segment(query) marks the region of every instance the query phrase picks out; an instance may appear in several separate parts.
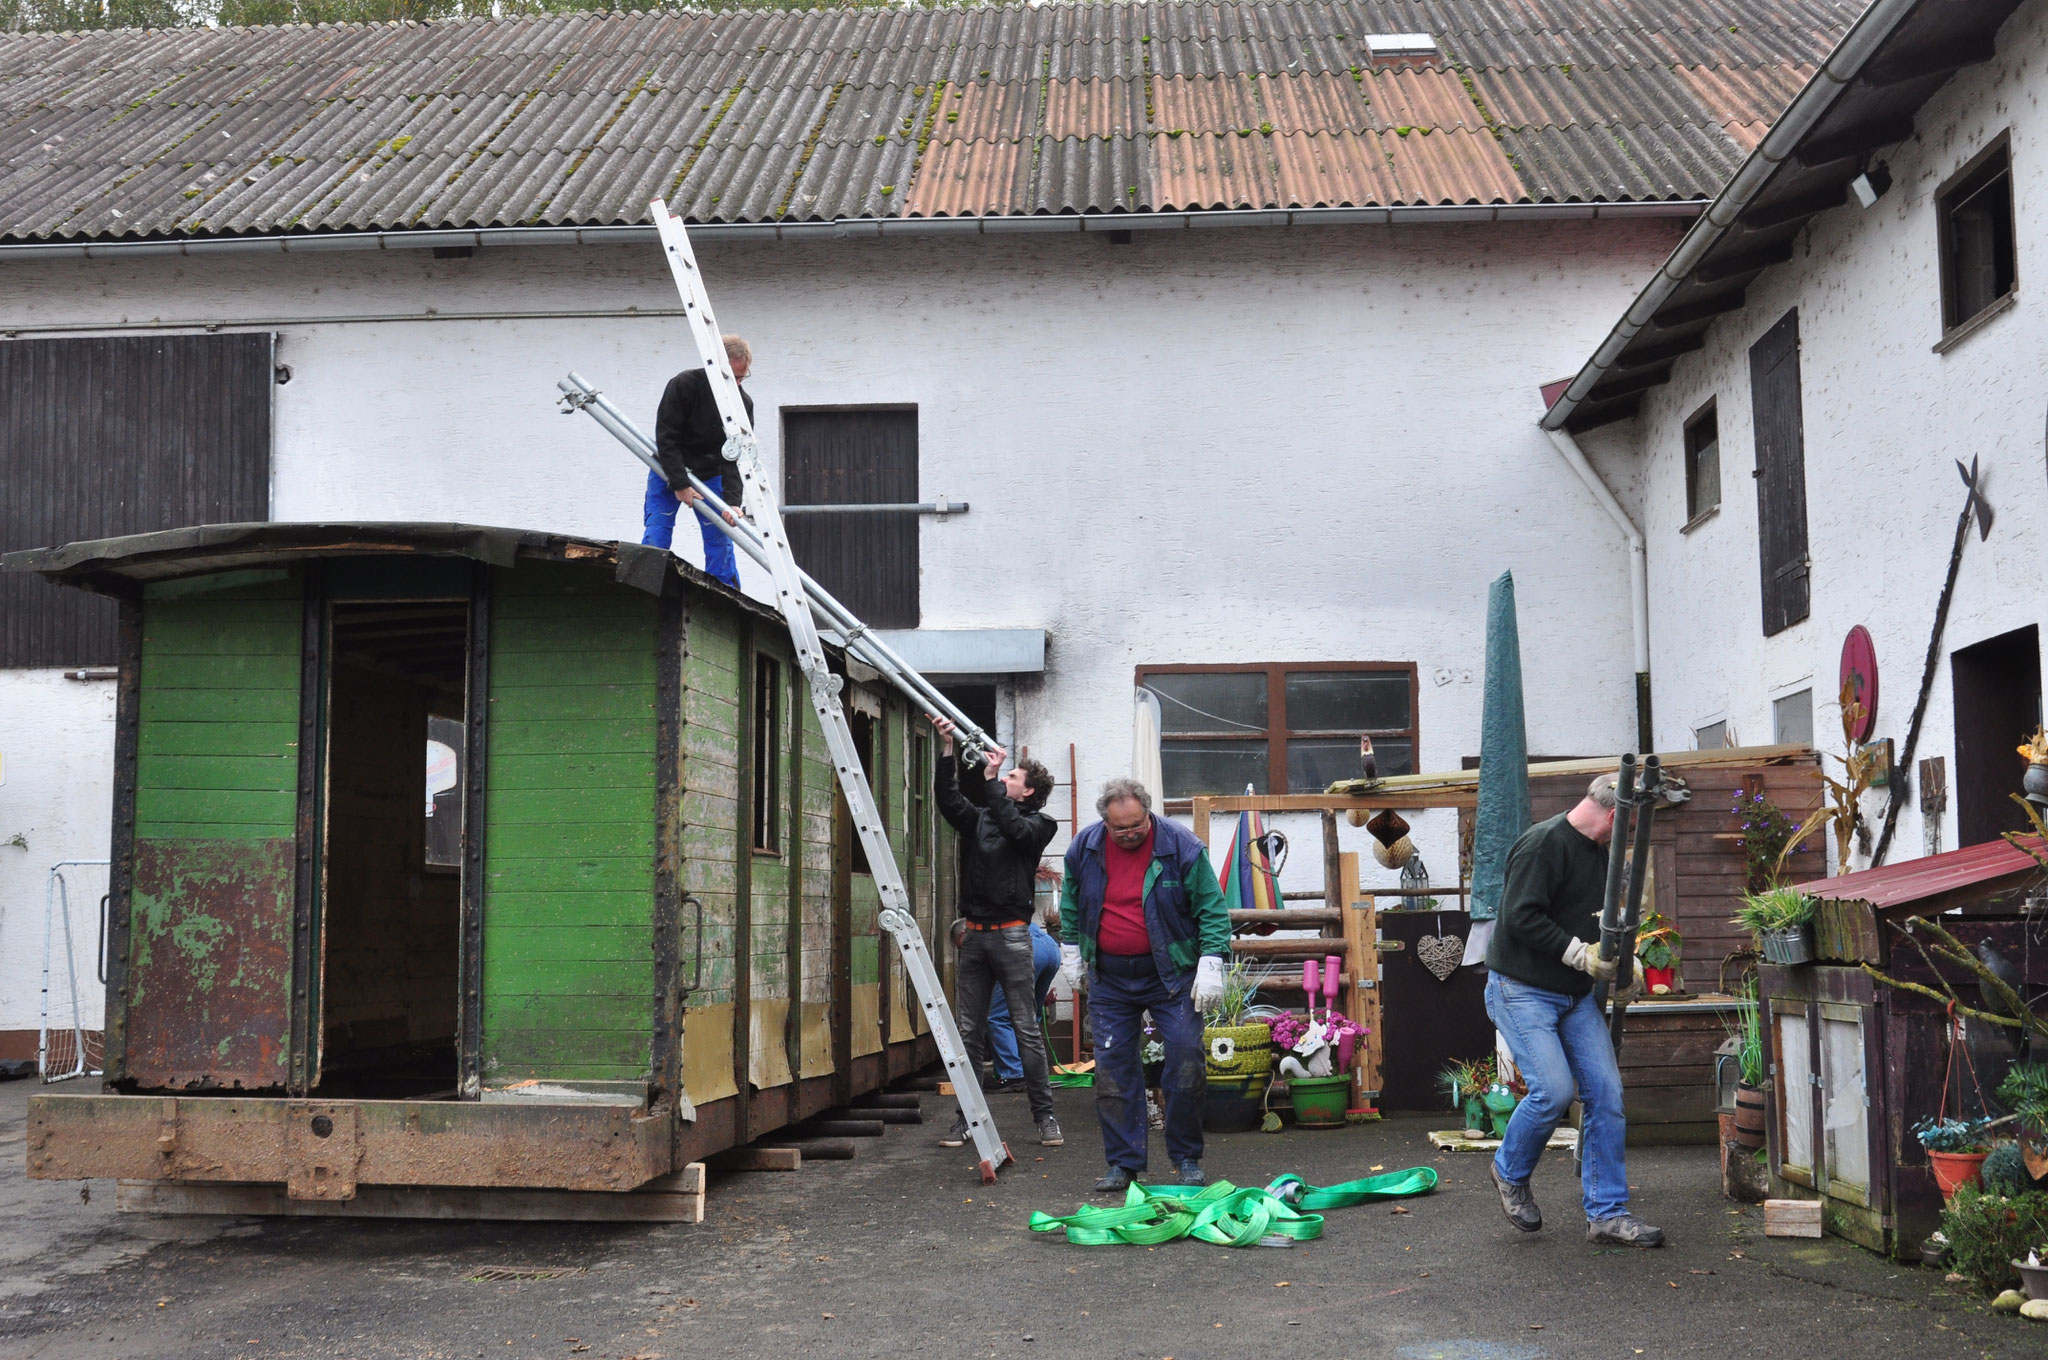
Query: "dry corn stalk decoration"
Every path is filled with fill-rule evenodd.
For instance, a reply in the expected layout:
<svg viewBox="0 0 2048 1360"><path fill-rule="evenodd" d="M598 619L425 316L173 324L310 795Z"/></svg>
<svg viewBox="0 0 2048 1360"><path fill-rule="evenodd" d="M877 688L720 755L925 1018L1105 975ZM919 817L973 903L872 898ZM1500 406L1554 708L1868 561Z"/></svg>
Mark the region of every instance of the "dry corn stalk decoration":
<svg viewBox="0 0 2048 1360"><path fill-rule="evenodd" d="M1827 774L1824 763L1818 773L1829 795L1821 807L1808 816L1786 842L1772 871L1773 881L1780 878L1790 855L1801 846L1809 833L1831 823L1837 846L1837 870L1847 873L1853 836L1863 820L1860 808L1861 797L1871 788L1879 754L1875 745L1859 748L1853 735L1867 710L1855 697L1854 680L1844 680L1839 697L1845 754L1841 757L1822 752L1823 760L1832 759L1845 766L1840 781Z"/></svg>

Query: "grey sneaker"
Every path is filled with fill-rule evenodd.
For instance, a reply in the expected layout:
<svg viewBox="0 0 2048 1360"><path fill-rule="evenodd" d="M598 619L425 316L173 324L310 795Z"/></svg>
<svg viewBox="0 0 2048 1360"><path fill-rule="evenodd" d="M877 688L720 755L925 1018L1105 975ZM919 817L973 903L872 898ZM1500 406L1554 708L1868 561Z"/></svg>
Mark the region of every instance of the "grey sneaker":
<svg viewBox="0 0 2048 1360"><path fill-rule="evenodd" d="M1055 1117L1048 1115L1038 1120L1036 1126L1040 1145L1047 1147L1059 1147L1064 1145L1064 1137Z"/></svg>
<svg viewBox="0 0 2048 1360"><path fill-rule="evenodd" d="M1632 1214L1625 1213L1618 1216L1588 1223L1587 1240L1594 1245L1632 1246L1642 1248L1659 1248L1665 1244L1663 1230L1647 1224Z"/></svg>
<svg viewBox="0 0 2048 1360"><path fill-rule="evenodd" d="M941 1147L960 1147L967 1141L968 1123L965 1115L957 1115L948 1132L938 1140Z"/></svg>
<svg viewBox="0 0 2048 1360"><path fill-rule="evenodd" d="M1543 1222L1540 1210L1527 1183L1515 1184L1505 1180L1500 1174L1497 1167L1489 1163L1489 1174L1498 1191L1504 1213L1513 1225L1524 1232L1533 1232L1541 1229Z"/></svg>
<svg viewBox="0 0 2048 1360"><path fill-rule="evenodd" d="M1198 1187L1208 1184L1206 1174L1198 1161L1190 1159L1181 1162L1178 1168L1180 1185Z"/></svg>
<svg viewBox="0 0 2048 1360"><path fill-rule="evenodd" d="M1133 1178L1130 1172L1122 1168L1111 1166L1103 1177L1098 1180L1092 1188L1094 1193L1111 1194L1123 1194L1131 1185Z"/></svg>

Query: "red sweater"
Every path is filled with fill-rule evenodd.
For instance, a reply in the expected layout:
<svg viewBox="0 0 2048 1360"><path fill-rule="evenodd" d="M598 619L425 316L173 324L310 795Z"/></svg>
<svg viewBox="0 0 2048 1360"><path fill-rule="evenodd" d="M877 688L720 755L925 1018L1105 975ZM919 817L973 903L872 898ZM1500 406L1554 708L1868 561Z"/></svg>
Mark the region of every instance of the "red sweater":
<svg viewBox="0 0 2048 1360"><path fill-rule="evenodd" d="M1149 830L1145 840L1137 849L1125 851L1111 838L1104 838L1107 881L1097 942L1100 952L1121 955L1149 955L1152 949L1143 909L1144 884L1154 855L1154 836Z"/></svg>

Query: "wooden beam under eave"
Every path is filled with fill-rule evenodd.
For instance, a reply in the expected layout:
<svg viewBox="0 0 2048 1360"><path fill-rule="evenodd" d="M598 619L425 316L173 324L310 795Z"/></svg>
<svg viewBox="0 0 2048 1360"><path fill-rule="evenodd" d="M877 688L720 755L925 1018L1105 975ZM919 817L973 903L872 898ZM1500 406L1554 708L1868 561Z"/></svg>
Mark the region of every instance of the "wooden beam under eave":
<svg viewBox="0 0 2048 1360"><path fill-rule="evenodd" d="M1793 243L1789 238L1777 245L1764 249L1718 258L1710 257L1694 270L1692 277L1695 282L1702 284L1722 282L1754 274L1773 266L1789 262L1792 257Z"/></svg>
<svg viewBox="0 0 2048 1360"><path fill-rule="evenodd" d="M1669 365L1667 361L1704 349L1705 331L1657 344L1634 346L1627 348L1610 368L1616 372Z"/></svg>
<svg viewBox="0 0 2048 1360"><path fill-rule="evenodd" d="M1643 391L1669 381L1671 371L1668 365L1661 368L1649 369L1609 378L1590 389L1584 400L1588 403L1600 403Z"/></svg>
<svg viewBox="0 0 2048 1360"><path fill-rule="evenodd" d="M1632 418L1639 413L1641 400L1639 394L1607 402L1580 404L1566 421L1566 429L1576 435L1609 424Z"/></svg>
<svg viewBox="0 0 2048 1360"><path fill-rule="evenodd" d="M1726 293L1664 309L1653 316L1651 324L1660 327L1673 327L1718 316L1741 308L1745 301L1745 290L1737 289Z"/></svg>
<svg viewBox="0 0 2048 1360"><path fill-rule="evenodd" d="M1885 55L1864 68L1857 79L1874 87L1886 87L1931 77L1946 76L1965 67L1989 61L1996 55L1994 32L1987 32L1936 46Z"/></svg>
<svg viewBox="0 0 2048 1360"><path fill-rule="evenodd" d="M1846 182L1828 188L1784 199L1774 203L1754 203L1739 216L1738 224L1748 231L1763 231L1805 221L1816 215L1842 205L1846 199Z"/></svg>
<svg viewBox="0 0 2048 1360"><path fill-rule="evenodd" d="M1908 140L1913 134L1913 120L1909 114L1874 120L1803 144L1793 157L1802 167L1810 169L1861 156L1876 149Z"/></svg>

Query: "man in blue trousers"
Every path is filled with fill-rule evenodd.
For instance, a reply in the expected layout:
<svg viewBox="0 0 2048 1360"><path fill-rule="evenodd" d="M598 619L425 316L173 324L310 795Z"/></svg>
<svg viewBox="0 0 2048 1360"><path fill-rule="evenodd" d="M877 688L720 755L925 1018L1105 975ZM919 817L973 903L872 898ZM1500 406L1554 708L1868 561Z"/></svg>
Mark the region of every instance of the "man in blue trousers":
<svg viewBox="0 0 2048 1360"><path fill-rule="evenodd" d="M1661 1247L1664 1233L1631 1214L1625 1159L1625 1121L1622 1084L1605 1014L1595 995L1595 983L1614 980L1617 962L1601 955L1600 920L1617 800L1615 775L1601 775L1572 809L1531 827L1511 847L1496 926L1487 950L1486 1006L1529 1090L1516 1108L1490 1170L1506 1215L1515 1228L1532 1233L1544 1225L1529 1182L1539 1157L1576 1092L1584 1107L1580 1149L1580 1173L1588 1241L1601 1246Z"/></svg>
<svg viewBox="0 0 2048 1360"><path fill-rule="evenodd" d="M1062 977L1074 983L1087 966L1095 1049L1094 1089L1108 1170L1093 1189L1120 1195L1147 1166L1149 1137L1142 1051L1145 1013L1149 1010L1164 1048L1164 1138L1181 1185L1205 1185L1201 1115L1206 1080L1201 1014L1221 1003L1231 935L1228 912L1206 849L1188 829L1153 815L1151 794L1134 779L1109 780L1095 806L1102 820L1077 834L1066 853L1061 911Z"/></svg>
<svg viewBox="0 0 2048 1360"><path fill-rule="evenodd" d="M1000 1093L1025 1090L1024 1071L1005 992L998 987L992 993L986 1032L993 1054L996 1084L992 1089ZM1033 992L1042 1009L1059 969L1060 947L1044 926L1034 919L1030 926L1034 979ZM1042 1023L1040 1028L1048 1047L1049 1062L1051 1039Z"/></svg>
<svg viewBox="0 0 2048 1360"><path fill-rule="evenodd" d="M644 502L644 544L670 549L675 520L681 509L703 498L688 481L692 473L729 506L728 524L740 509L744 491L738 471L722 456L727 433L702 365L681 372L668 383L658 409L656 428L657 461L661 471L649 470ZM738 579L731 540L707 522L700 523L707 575L737 589ZM729 333L722 338L734 379L743 383L750 371L751 352L746 340ZM753 413L752 398L740 389L750 421Z"/></svg>

